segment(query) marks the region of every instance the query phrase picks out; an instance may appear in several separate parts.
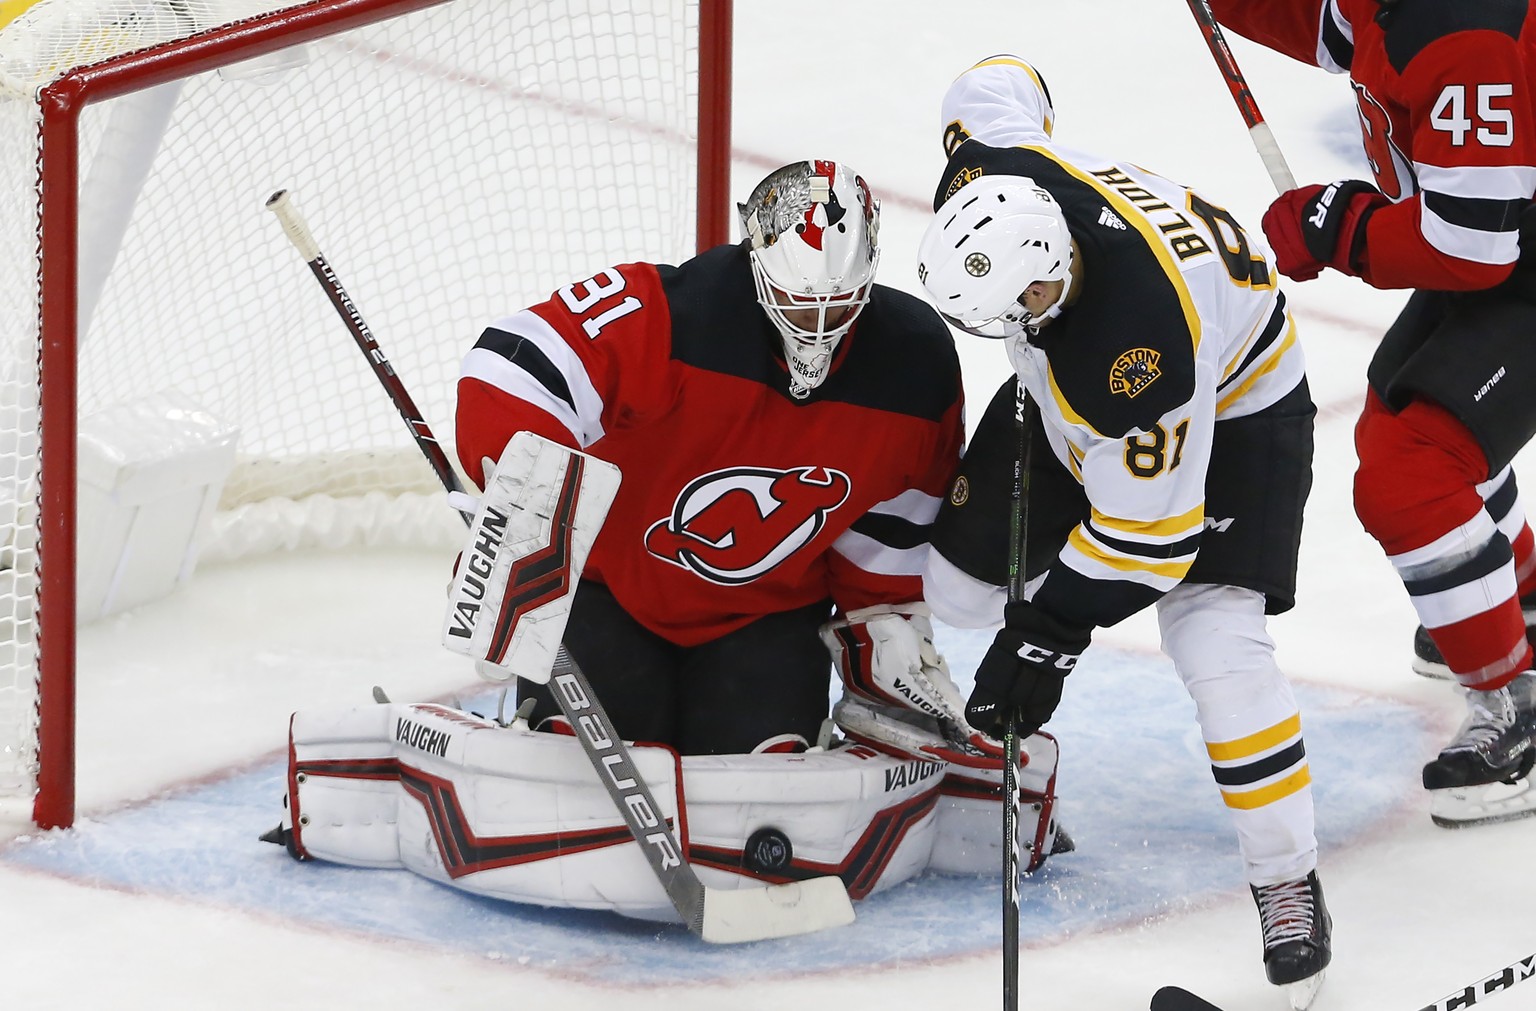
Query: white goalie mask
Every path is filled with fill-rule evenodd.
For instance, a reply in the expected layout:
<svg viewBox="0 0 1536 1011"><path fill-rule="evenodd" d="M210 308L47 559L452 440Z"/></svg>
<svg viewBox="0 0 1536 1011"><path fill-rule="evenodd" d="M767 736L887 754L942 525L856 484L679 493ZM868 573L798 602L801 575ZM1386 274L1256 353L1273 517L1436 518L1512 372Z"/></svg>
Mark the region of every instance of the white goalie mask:
<svg viewBox="0 0 1536 1011"><path fill-rule="evenodd" d="M878 203L862 178L842 164L821 160L785 165L760 182L746 202L738 205L744 236L748 241L757 299L782 337L792 396L801 400L826 379L836 348L870 298L878 257Z"/></svg>
<svg viewBox="0 0 1536 1011"><path fill-rule="evenodd" d="M1025 176L983 176L964 185L938 209L919 246L918 277L941 313L957 328L987 338L1010 338L1060 313L1072 286L1072 240L1060 207L1050 193ZM1059 297L1040 313L1032 313L1021 301L1026 288L1035 281L1063 281Z"/></svg>

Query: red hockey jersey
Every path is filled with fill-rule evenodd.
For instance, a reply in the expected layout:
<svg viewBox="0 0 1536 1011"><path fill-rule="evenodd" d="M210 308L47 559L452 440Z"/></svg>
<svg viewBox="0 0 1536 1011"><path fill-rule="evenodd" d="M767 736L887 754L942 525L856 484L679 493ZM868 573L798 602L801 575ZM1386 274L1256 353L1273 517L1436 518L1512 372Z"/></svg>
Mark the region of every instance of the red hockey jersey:
<svg viewBox="0 0 1536 1011"><path fill-rule="evenodd" d="M747 250L724 245L676 266L626 263L559 290L549 300L491 325L465 358L458 388L457 447L467 474L478 483L515 432L527 429L617 464L623 474L619 493L588 559L584 577L597 580L644 626L680 646L708 641L762 616L832 598L841 609L920 599L928 532L957 461L964 434L959 360L949 332L932 308L913 296L880 285L839 348L831 375L803 401L790 398L779 337L756 302Z"/></svg>
<svg viewBox="0 0 1536 1011"><path fill-rule="evenodd" d="M1210 0L1219 21L1241 35L1308 63L1351 76L1365 149L1379 189L1394 202L1368 220L1363 278L1376 287L1468 290L1488 288L1506 279L1519 255L1518 219L1536 191L1536 80L1536 32L1527 3L1507 0L1456 0L1449 2L1354 0Z"/></svg>

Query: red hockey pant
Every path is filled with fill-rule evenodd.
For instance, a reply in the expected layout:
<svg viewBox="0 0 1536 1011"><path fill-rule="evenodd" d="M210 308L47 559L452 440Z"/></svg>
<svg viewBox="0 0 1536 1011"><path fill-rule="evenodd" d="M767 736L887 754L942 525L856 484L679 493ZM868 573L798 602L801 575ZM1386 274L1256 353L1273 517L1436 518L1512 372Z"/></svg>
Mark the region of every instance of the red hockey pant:
<svg viewBox="0 0 1536 1011"><path fill-rule="evenodd" d="M1354 432L1359 462L1354 485L1355 510L1361 522L1397 567L1420 618L1462 684L1481 689L1498 688L1532 663L1522 612L1515 592L1514 569L1506 539L1484 515L1484 501L1476 486L1490 478L1487 460L1475 437L1451 413L1431 402L1417 399L1395 415L1370 391Z"/></svg>

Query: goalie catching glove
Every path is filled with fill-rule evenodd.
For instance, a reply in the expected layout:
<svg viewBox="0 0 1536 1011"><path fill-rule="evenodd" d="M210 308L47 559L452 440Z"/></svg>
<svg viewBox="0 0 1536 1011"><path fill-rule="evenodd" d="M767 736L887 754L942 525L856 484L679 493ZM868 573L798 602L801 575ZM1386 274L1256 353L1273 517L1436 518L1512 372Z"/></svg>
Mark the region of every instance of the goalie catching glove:
<svg viewBox="0 0 1536 1011"><path fill-rule="evenodd" d="M569 614L572 598L589 551L617 492L621 476L615 466L526 431L517 433L508 443L493 471L487 471L485 492L475 505L474 519L452 583L443 628L443 643L448 649L475 658L477 672L491 681L506 681L515 676L542 683L548 682ZM454 506L462 509L466 501L455 495Z"/></svg>
<svg viewBox="0 0 1536 1011"><path fill-rule="evenodd" d="M868 743L917 758L978 767L995 766L1003 754L997 744L971 729L965 721L963 699L934 643L929 608L920 602L859 608L822 626L820 632L844 684L844 697L834 709L834 718L844 730Z"/></svg>

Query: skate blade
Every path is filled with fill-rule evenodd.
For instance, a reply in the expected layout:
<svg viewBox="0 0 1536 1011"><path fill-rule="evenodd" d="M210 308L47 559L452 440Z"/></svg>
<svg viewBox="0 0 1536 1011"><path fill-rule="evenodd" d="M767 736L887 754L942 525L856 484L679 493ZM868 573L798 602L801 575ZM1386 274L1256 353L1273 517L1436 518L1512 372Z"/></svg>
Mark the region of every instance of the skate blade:
<svg viewBox="0 0 1536 1011"><path fill-rule="evenodd" d="M1435 680L1454 681L1455 677L1448 666L1442 662L1438 663L1415 656L1411 664L1411 668L1414 673L1426 678Z"/></svg>
<svg viewBox="0 0 1536 1011"><path fill-rule="evenodd" d="M1287 984L1285 988L1292 1011L1306 1011L1311 1005L1323 983L1325 975L1325 970L1314 975L1293 983Z"/></svg>
<svg viewBox="0 0 1536 1011"><path fill-rule="evenodd" d="M1430 816L1435 825L1445 828L1462 828L1513 820L1536 814L1536 790L1529 775L1513 781L1430 791Z"/></svg>

